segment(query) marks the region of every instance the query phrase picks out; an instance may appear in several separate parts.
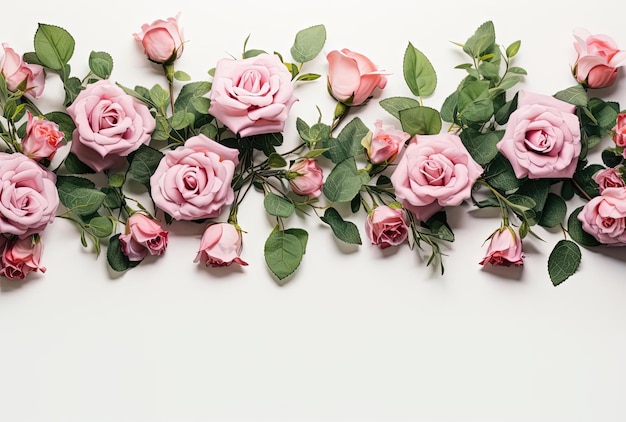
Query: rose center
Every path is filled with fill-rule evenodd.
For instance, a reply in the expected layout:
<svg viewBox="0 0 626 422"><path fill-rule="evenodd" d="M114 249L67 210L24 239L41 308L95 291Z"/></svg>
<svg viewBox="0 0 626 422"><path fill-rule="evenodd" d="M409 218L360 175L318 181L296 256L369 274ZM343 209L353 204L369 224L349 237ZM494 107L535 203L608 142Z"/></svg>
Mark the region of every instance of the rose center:
<svg viewBox="0 0 626 422"><path fill-rule="evenodd" d="M446 181L445 175L447 171L447 166L439 161L437 160L426 160L422 165L420 171L425 178L428 184L431 185L440 186L445 185Z"/></svg>
<svg viewBox="0 0 626 422"><path fill-rule="evenodd" d="M258 71L254 69L250 69L243 73L238 84L239 87L250 93L256 93L260 92L264 82L262 74Z"/></svg>
<svg viewBox="0 0 626 422"><path fill-rule="evenodd" d="M197 189L198 182L195 176L190 174L186 174L183 180L185 188L192 191Z"/></svg>
<svg viewBox="0 0 626 422"><path fill-rule="evenodd" d="M541 130L529 130L526 135L526 144L529 149L539 154L547 154L550 150L552 146L549 137L545 131Z"/></svg>

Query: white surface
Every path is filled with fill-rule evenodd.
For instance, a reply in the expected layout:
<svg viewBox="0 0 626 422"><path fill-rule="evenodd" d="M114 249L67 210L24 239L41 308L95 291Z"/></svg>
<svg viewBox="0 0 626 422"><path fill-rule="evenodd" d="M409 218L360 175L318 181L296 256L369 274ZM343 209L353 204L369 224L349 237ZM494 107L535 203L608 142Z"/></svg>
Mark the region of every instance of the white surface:
<svg viewBox="0 0 626 422"><path fill-rule="evenodd" d="M311 234L307 253L297 276L283 289L274 284L263 262L262 246L273 225L261 209L260 195L252 195L241 210L240 223L246 231L244 253L249 267L209 271L192 263L199 240L199 227L181 224L172 227L168 253L119 277L107 273L105 259L82 249L75 228L59 218L44 232L46 274L18 287L3 280L0 295L0 422L356 421L625 421L626 365L624 251L584 252L581 271L557 289L552 286L546 272L547 255L560 236L537 229L547 242L527 241L524 269L482 269L478 263L484 252L482 241L498 226L498 219L473 217L468 204L448 211L457 239L449 249L443 278L409 248L383 252L366 244L356 250L337 244L327 226L313 219L290 219L290 227L305 226ZM484 20L494 20L498 41L505 45L521 38L522 48L515 62L529 71L523 87L549 95L574 84L568 70L574 59L572 29L577 26L610 35L626 49L621 1L611 0L600 3L475 1L469 2L379 2L216 2L114 1L98 4L33 0L25 10L5 10L0 39L19 52L30 51L37 22L61 25L77 38L72 74L83 75L91 49L108 51L116 61L112 79L126 85L163 83L159 68L149 64L131 36L143 23L180 13L188 45L177 66L198 81L222 56L240 53L246 35L251 34L249 47L280 51L287 57L295 32L311 25L325 23L328 35L325 51L346 47L365 54L393 75L378 99L395 95L411 96L402 76L402 56L409 40L430 58L438 74L438 89L424 104L437 108L462 78L460 50L448 41L465 41ZM295 117L314 122L319 104L328 123L334 107L322 80L296 89L301 100L293 108L285 139L295 139ZM396 123L374 100L359 115L371 127L377 118ZM619 82L605 97L626 101L626 75L622 72ZM326 63L323 54L304 69L326 75ZM48 78L49 92L59 89L54 75ZM361 228L363 215L353 219Z"/></svg>

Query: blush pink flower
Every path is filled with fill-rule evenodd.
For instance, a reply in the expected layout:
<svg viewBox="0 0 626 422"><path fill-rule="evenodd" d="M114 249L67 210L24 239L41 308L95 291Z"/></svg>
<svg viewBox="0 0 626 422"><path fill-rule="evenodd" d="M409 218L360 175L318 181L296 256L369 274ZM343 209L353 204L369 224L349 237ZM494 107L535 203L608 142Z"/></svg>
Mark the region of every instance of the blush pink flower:
<svg viewBox="0 0 626 422"><path fill-rule="evenodd" d="M612 130L613 132L613 140L618 147L626 147L626 113L619 113L616 119L616 123Z"/></svg>
<svg viewBox="0 0 626 422"><path fill-rule="evenodd" d="M433 135L416 135L410 142L391 176L391 181L395 190L397 199L419 219L425 221L433 215L443 207L460 205L464 200L470 197L472 187L484 169L474 161L458 136L451 133Z"/></svg>
<svg viewBox="0 0 626 422"><path fill-rule="evenodd" d="M299 195L318 197L321 193L323 182L323 171L314 159L310 158L304 158L296 161L291 165L287 174L287 178L290 186L293 192Z"/></svg>
<svg viewBox="0 0 626 422"><path fill-rule="evenodd" d="M377 207L370 213L365 221L365 231L372 244L378 246L382 249L392 246L397 246L404 242L408 236L408 229L407 216L404 209L400 209L392 208L386 205L382 205Z"/></svg>
<svg viewBox="0 0 626 422"><path fill-rule="evenodd" d="M552 178L569 178L573 176L581 150L581 137L578 117L574 114L575 106L550 96L522 91L519 93L518 108L511 114L503 137L497 145L498 150L504 155L511 164L517 178L521 179L527 177L531 179Z"/></svg>
<svg viewBox="0 0 626 422"><path fill-rule="evenodd" d="M54 156L59 148L65 144L64 133L59 130L59 126L55 123L42 118L36 118L28 111L28 119L26 127L26 133L21 142L22 152L28 157L38 161L43 159L47 159L51 160Z"/></svg>
<svg viewBox="0 0 626 422"><path fill-rule="evenodd" d="M141 213L133 213L127 221L125 233L119 236L123 254L127 256L130 261L141 261L148 255L160 255L165 252L168 244L168 232L162 229L161 225L151 217Z"/></svg>
<svg viewBox="0 0 626 422"><path fill-rule="evenodd" d="M11 234L24 238L36 233L40 233L54 220L59 203L59 198L55 183L56 179L55 174L41 166L40 164L20 153L8 153L0 152L0 233Z"/></svg>
<svg viewBox="0 0 626 422"><path fill-rule="evenodd" d="M243 137L261 134L280 132L284 129L284 125L292 106L297 100L293 93L294 89L291 73L286 67L278 56L273 54L262 54L242 60L222 59L217 63L210 95L210 104L209 113L225 125L233 132Z"/></svg>
<svg viewBox="0 0 626 422"><path fill-rule="evenodd" d="M43 251L43 244L40 238L31 236L20 239L18 238L8 239L0 234L0 250L1 254L0 265L0 275L10 279L23 279L31 272L40 272L44 273L47 269L40 264Z"/></svg>
<svg viewBox="0 0 626 422"><path fill-rule="evenodd" d="M183 32L179 26L178 22L179 14L175 17L171 17L166 20L159 19L149 24L142 25L140 34L139 32L132 35L143 47L146 55L150 61L160 64L171 64L182 55L184 48Z"/></svg>
<svg viewBox="0 0 626 422"><path fill-rule="evenodd" d="M578 55L572 70L577 81L584 84L590 88L601 88L611 86L617 78L618 68L626 64L626 52L620 50L614 40L606 35L598 34L593 36L586 30L578 27L574 32L575 41L574 46Z"/></svg>
<svg viewBox="0 0 626 422"><path fill-rule="evenodd" d="M119 87L109 80L101 80L87 86L66 110L77 126L72 135L71 150L79 159L97 172L119 166L123 164L127 155L136 150L143 144L149 143L156 123L147 106L138 100L127 94Z"/></svg>
<svg viewBox="0 0 626 422"><path fill-rule="evenodd" d="M15 92L19 90L24 90L24 95L31 98L36 99L42 95L45 87L45 72L43 67L39 65L25 63L17 53L5 43L3 43L4 54L0 62L0 72L4 77L9 91Z"/></svg>
<svg viewBox="0 0 626 422"><path fill-rule="evenodd" d="M610 246L626 246L626 188L621 187L605 188L601 195L594 197L586 204L578 215L578 219L582 224L583 230L591 235L601 243Z"/></svg>
<svg viewBox="0 0 626 422"><path fill-rule="evenodd" d="M372 95L376 88L383 89L387 83L386 72L380 70L370 59L363 55L352 51L348 49L334 50L327 54L327 60L329 65L328 76L328 88L331 95L338 101L350 106L357 106L366 102Z"/></svg>
<svg viewBox="0 0 626 422"><path fill-rule="evenodd" d="M524 257L521 238L511 226L504 226L494 232L490 238L490 242L486 255L480 263L482 265L488 264L500 266L510 266L512 265L519 266L523 265L523 259Z"/></svg>
<svg viewBox="0 0 626 422"><path fill-rule="evenodd" d="M224 146L201 134L188 139L183 146L167 152L162 159L150 180L151 194L156 206L177 220L193 220L217 217L225 205L231 204L234 199L234 193L231 184L235 168L238 163L238 150Z"/></svg>
<svg viewBox="0 0 626 422"><path fill-rule="evenodd" d="M208 225L202 237L199 250L193 262L203 262L206 266L219 267L228 266L234 263L244 266L249 265L240 258L242 247L242 238L241 231L236 227L229 223L213 223Z"/></svg>
<svg viewBox="0 0 626 422"><path fill-rule="evenodd" d="M609 168L601 170L594 174L593 179L598 184L599 188L600 194L607 188L614 188L616 187L621 188L626 187L626 181L623 179L621 170L624 168L621 165L615 168Z"/></svg>
<svg viewBox="0 0 626 422"><path fill-rule="evenodd" d="M375 129L373 133L363 139L362 144L365 149L369 161L373 164L392 163L402 149L406 141L410 139L410 134L396 128L392 125L384 125L380 119L375 122Z"/></svg>

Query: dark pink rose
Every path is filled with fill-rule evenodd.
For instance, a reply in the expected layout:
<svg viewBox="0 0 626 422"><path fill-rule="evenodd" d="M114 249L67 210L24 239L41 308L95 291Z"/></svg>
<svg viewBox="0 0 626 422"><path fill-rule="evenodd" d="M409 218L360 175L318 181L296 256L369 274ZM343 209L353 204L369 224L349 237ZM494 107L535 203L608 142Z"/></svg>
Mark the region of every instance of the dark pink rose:
<svg viewBox="0 0 626 422"><path fill-rule="evenodd" d="M550 96L521 91L519 95L518 108L511 114L503 137L497 145L498 150L507 158L519 179L526 177L533 179L548 178L570 178L574 174L581 149L579 120L575 113L575 106Z"/></svg>
<svg viewBox="0 0 626 422"><path fill-rule="evenodd" d="M56 177L54 173L44 168L35 161L18 152L12 154L0 152L0 233L11 234L24 238L36 233L41 233L54 219L59 203L58 193L55 185Z"/></svg>
<svg viewBox="0 0 626 422"><path fill-rule="evenodd" d="M622 176L622 172L623 167L621 165L615 168L609 168L601 170L594 174L593 179L598 184L600 193L602 193L605 189L609 188L620 187L626 187L626 183Z"/></svg>
<svg viewBox="0 0 626 422"><path fill-rule="evenodd" d="M233 132L243 137L283 131L285 122L292 106L297 100L293 93L294 89L291 73L286 67L278 56L273 54L262 54L242 60L222 59L217 63L210 95L210 104L209 113L225 125Z"/></svg>
<svg viewBox="0 0 626 422"><path fill-rule="evenodd" d="M162 255L166 250L168 242L168 232L162 229L161 225L156 221L147 215L140 213L133 213L126 222L126 232L118 237L122 247L122 252L128 257L130 261L141 261L148 255Z"/></svg>
<svg viewBox="0 0 626 422"><path fill-rule="evenodd" d="M171 17L166 20L156 20L150 24L144 24L141 28L141 33L134 33L133 37L140 42L149 60L159 64L169 64L173 62L181 56L184 48L183 32L179 26L178 22L179 14L175 18Z"/></svg>
<svg viewBox="0 0 626 422"><path fill-rule="evenodd" d="M155 126L155 119L151 114L147 106L138 100L127 94L119 87L109 80L101 80L87 86L67 109L68 114L72 117L76 125L71 142L71 151L83 162L98 172L119 166L123 164L127 155L136 150L143 144L148 144Z"/></svg>
<svg viewBox="0 0 626 422"><path fill-rule="evenodd" d="M157 207L170 215L177 220L192 220L217 217L225 205L231 204L234 199L234 193L231 184L235 168L238 163L238 151L220 144L201 134L188 139L183 146L167 152L162 159L150 180L152 197Z"/></svg>
<svg viewBox="0 0 626 422"><path fill-rule="evenodd" d="M245 266L248 264L240 258L242 247L242 238L241 231L233 225L228 223L212 223L207 226L201 240L200 247L194 262L203 262L206 266L219 267L228 266L234 263Z"/></svg>
<svg viewBox="0 0 626 422"><path fill-rule="evenodd" d="M613 128L613 140L618 147L626 147L626 113L619 113L616 119L616 124Z"/></svg>
<svg viewBox="0 0 626 422"><path fill-rule="evenodd" d="M40 265L40 261L43 253L43 244L38 236L37 237L29 236L22 239L17 238L9 239L0 234L0 250L1 254L0 267L0 275L10 279L23 279L31 272L45 272L46 268Z"/></svg>
<svg viewBox="0 0 626 422"><path fill-rule="evenodd" d="M0 62L0 72L5 78L8 90L14 92L23 89L26 96L35 99L39 98L43 93L45 86L45 75L44 68L39 65L25 63L17 53L5 43L3 43L4 54Z"/></svg>
<svg viewBox="0 0 626 422"><path fill-rule="evenodd" d="M575 41L574 46L578 55L576 62L573 67L573 73L577 81L586 85L590 88L601 88L611 86L617 78L618 68L626 63L626 52L619 50L614 40L606 35L592 35L586 30L578 27L574 32Z"/></svg>
<svg viewBox="0 0 626 422"><path fill-rule="evenodd" d="M512 265L519 266L523 265L524 254L523 253L521 237L517 234L513 228L508 225L497 230L491 235L490 242L488 247L487 254L480 263L481 265L490 264L500 266L510 266Z"/></svg>
<svg viewBox="0 0 626 422"><path fill-rule="evenodd" d="M21 142L22 152L30 158L38 161L43 159L47 159L51 160L54 156L59 148L64 144L64 133L59 130L59 126L55 123L40 117L36 118L28 111L28 119L26 127L26 133Z"/></svg>
<svg viewBox="0 0 626 422"><path fill-rule="evenodd" d="M377 207L370 213L365 221L365 227L366 233L372 244L378 246L382 249L392 246L396 246L402 243L407 239L408 231L407 215L404 209L398 209L383 205Z"/></svg>
<svg viewBox="0 0 626 422"><path fill-rule="evenodd" d="M327 60L329 64L328 77L328 88L331 95L338 101L350 106L357 106L366 102L372 95L376 88L383 89L387 82L386 73L380 70L370 59L363 55L346 49L334 50L327 54Z"/></svg>
<svg viewBox="0 0 626 422"><path fill-rule="evenodd" d="M620 187L604 189L601 195L595 197L585 204L578 216L579 221L581 221L583 230L591 235L603 244L611 246L626 246L626 188Z"/></svg>
<svg viewBox="0 0 626 422"><path fill-rule="evenodd" d="M318 197L321 193L323 182L323 171L314 159L310 158L304 158L296 161L290 167L287 176L291 188L294 193L305 196Z"/></svg>
<svg viewBox="0 0 626 422"><path fill-rule="evenodd" d="M403 148L405 142L410 139L410 134L396 128L392 125L383 125L381 120L375 121L375 128L374 133L363 140L362 144L366 150L368 160L373 164L392 163Z"/></svg>
<svg viewBox="0 0 626 422"><path fill-rule="evenodd" d="M460 205L464 200L470 197L472 187L484 169L474 161L458 136L451 133L433 135L416 135L410 142L391 176L391 180L396 193L397 199L419 219L425 221L443 207Z"/></svg>

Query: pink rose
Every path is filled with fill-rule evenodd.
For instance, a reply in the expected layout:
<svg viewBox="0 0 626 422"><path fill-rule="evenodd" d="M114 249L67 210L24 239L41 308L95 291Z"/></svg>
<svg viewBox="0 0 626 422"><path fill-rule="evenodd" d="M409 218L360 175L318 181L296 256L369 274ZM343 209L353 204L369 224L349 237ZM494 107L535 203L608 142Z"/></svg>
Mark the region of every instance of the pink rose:
<svg viewBox="0 0 626 422"><path fill-rule="evenodd" d="M611 246L626 246L626 188L618 187L604 189L601 195L595 197L585 204L578 216L579 221L581 221L583 230L591 235L603 244Z"/></svg>
<svg viewBox="0 0 626 422"><path fill-rule="evenodd" d="M46 226L54 220L59 203L58 193L55 185L56 179L55 174L41 166L35 161L18 152L12 154L0 152L0 233L14 234L22 238L28 237L33 234L43 232Z"/></svg>
<svg viewBox="0 0 626 422"><path fill-rule="evenodd" d="M523 254L521 237L509 226L505 226L495 231L491 236L487 254L480 263L481 265L490 264L500 266L510 266L512 265L519 266L523 265L524 254Z"/></svg>
<svg viewBox="0 0 626 422"><path fill-rule="evenodd" d="M619 113L616 119L616 124L613 128L613 140L617 146L622 147L626 147L626 113Z"/></svg>
<svg viewBox="0 0 626 422"><path fill-rule="evenodd" d="M350 106L357 106L363 104L372 96L373 92L376 88L382 89L386 86L387 80L384 72L380 71L377 67L370 59L363 55L346 49L339 50L334 50L327 54L327 59L329 64L328 77L328 86L330 94L338 101Z"/></svg>
<svg viewBox="0 0 626 422"><path fill-rule="evenodd" d="M166 250L168 242L168 232L162 229L159 223L150 217L140 213L133 213L126 222L126 229L125 234L120 235L119 238L123 253L127 256L130 261L141 261L148 255L162 255Z"/></svg>
<svg viewBox="0 0 626 422"><path fill-rule="evenodd" d="M573 68L573 73L578 82L586 84L590 88L601 88L611 86L615 81L617 76L618 68L626 63L626 52L620 51L613 39L605 35L600 34L596 35L592 35L586 30L578 27L574 32L575 41L574 46L578 55Z"/></svg>
<svg viewBox="0 0 626 422"><path fill-rule="evenodd" d="M375 208L368 216L365 222L365 227L366 233L371 241L372 245L376 245L383 249L391 246L395 246L401 244L407 239L408 231L407 217L404 209L396 209L383 205Z"/></svg>
<svg viewBox="0 0 626 422"><path fill-rule="evenodd" d="M184 145L169 151L165 154L150 180L152 197L157 207L168 213L176 220L192 220L217 217L220 213L223 207L232 203L234 199L234 193L231 184L235 168L238 163L238 151L220 144L201 134L187 140Z"/></svg>
<svg viewBox="0 0 626 422"><path fill-rule="evenodd" d="M126 93L119 87L108 80L101 80L87 86L67 109L68 114L72 117L76 125L71 142L71 151L83 162L98 172L122 165L124 161L124 157L136 150L143 144L148 144L155 126L155 119L151 114L147 106Z"/></svg>
<svg viewBox="0 0 626 422"><path fill-rule="evenodd" d="M305 158L296 161L289 169L287 176L288 181L291 188L294 193L305 196L318 197L321 193L323 182L323 171L314 159L310 158Z"/></svg>
<svg viewBox="0 0 626 422"><path fill-rule="evenodd" d="M7 87L10 91L15 92L21 89L24 90L24 94L28 97L36 99L40 97L43 93L45 85L45 75L44 68L39 65L25 63L22 59L13 49L8 47L8 44L3 43L4 55L0 62L0 73L2 73L6 81Z"/></svg>
<svg viewBox="0 0 626 422"><path fill-rule="evenodd" d="M233 225L228 223L213 223L208 225L202 237L198 253L194 261L196 263L202 261L206 266L219 267L230 266L233 262L244 266L249 265L239 257L242 249L242 238L241 231Z"/></svg>
<svg viewBox="0 0 626 422"><path fill-rule="evenodd" d="M366 150L367 157L372 164L390 163L394 161L406 141L410 138L410 134L396 128L392 125L383 125L381 120L375 121L375 130L372 136L368 136L361 142Z"/></svg>
<svg viewBox="0 0 626 422"><path fill-rule="evenodd" d="M451 133L432 135L417 135L411 140L391 177L396 196L403 206L413 212L418 219L425 221L443 207L460 205L464 200L470 197L471 190L473 185L482 173L483 168L473 160L458 136Z"/></svg>
<svg viewBox="0 0 626 422"><path fill-rule="evenodd" d="M517 109L511 114L503 137L497 145L498 150L506 157L513 167L516 177L520 179L526 177L533 179L548 178L569 178L573 176L581 149L579 120L575 114L575 106L550 96L520 91Z"/></svg>
<svg viewBox="0 0 626 422"><path fill-rule="evenodd" d="M615 168L609 168L601 170L594 174L593 179L598 184L600 193L602 193L605 189L619 187L619 188L626 187L626 183L622 176L621 172L623 167L621 165Z"/></svg>
<svg viewBox="0 0 626 422"><path fill-rule="evenodd" d="M233 132L243 137L282 131L290 110L297 98L293 95L294 86L291 80L292 75L277 55L262 54L242 60L222 59L217 63L210 95L211 104L208 112L225 125Z"/></svg>
<svg viewBox="0 0 626 422"><path fill-rule="evenodd" d="M36 241L32 236L22 238L7 239L0 234L0 251L1 255L0 266L0 275L10 279L23 279L31 272L45 272L46 268L41 266L40 262L43 250L43 244L38 237Z"/></svg>
<svg viewBox="0 0 626 422"><path fill-rule="evenodd" d="M150 61L160 64L170 64L181 56L184 48L183 32L179 27L178 22L179 14L174 18L171 17L166 20L156 20L150 24L144 24L141 28L141 33L136 33L132 36L142 44L146 55Z"/></svg>
<svg viewBox="0 0 626 422"><path fill-rule="evenodd" d="M55 123L42 118L35 118L29 111L25 137L21 140L22 152L29 157L38 161L43 159L47 159L51 160L54 156L56 152L64 143L64 133L59 130L59 126Z"/></svg>

